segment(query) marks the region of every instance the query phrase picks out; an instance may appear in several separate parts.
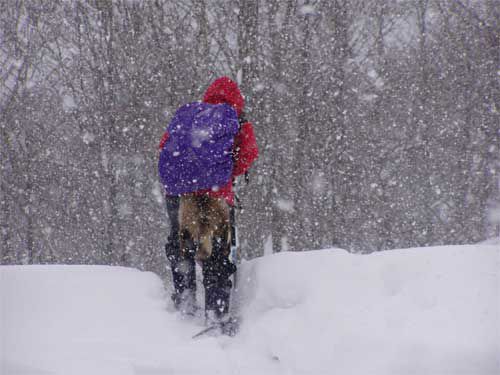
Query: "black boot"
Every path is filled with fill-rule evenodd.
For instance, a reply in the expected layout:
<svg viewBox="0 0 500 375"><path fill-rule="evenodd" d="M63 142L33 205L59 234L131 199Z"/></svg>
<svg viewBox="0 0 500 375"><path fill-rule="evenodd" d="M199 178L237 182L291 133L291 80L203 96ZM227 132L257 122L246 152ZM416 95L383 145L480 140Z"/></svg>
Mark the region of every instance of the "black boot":
<svg viewBox="0 0 500 375"><path fill-rule="evenodd" d="M222 284L219 282L205 282L206 278L204 276L205 298L205 308L207 316L211 320L220 320L229 312L229 307L231 288L232 285L230 280L226 280L226 284Z"/></svg>
<svg viewBox="0 0 500 375"><path fill-rule="evenodd" d="M220 272L213 272L215 268L204 268L205 306L206 321L207 325L217 325L221 333L225 335L232 336L236 335L239 329L239 322L237 318L229 315L230 299L232 283L228 276L235 272L236 268L232 263L229 262L223 266L224 271Z"/></svg>
<svg viewBox="0 0 500 375"><path fill-rule="evenodd" d="M205 290L205 311L208 320L221 321L225 320L228 315L232 283L229 277L236 271L236 267L227 257L221 256L214 252L214 253L203 265L203 283Z"/></svg>
<svg viewBox="0 0 500 375"><path fill-rule="evenodd" d="M172 273L174 292L172 298L175 308L183 313L183 314L192 315L196 312L196 283L195 264L194 257L181 258L178 243L175 246L175 241L169 241L165 247L167 258L169 260Z"/></svg>

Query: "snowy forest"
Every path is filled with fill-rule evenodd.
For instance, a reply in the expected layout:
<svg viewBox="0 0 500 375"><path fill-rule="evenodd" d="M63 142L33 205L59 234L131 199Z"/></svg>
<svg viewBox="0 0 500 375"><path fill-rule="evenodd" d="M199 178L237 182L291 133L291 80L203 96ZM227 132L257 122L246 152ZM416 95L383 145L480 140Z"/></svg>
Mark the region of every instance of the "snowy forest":
<svg viewBox="0 0 500 375"><path fill-rule="evenodd" d="M500 201L500 2L496 0L125 0L0 0L0 73L1 231L0 264L62 263L123 265L165 274L165 246L169 225L157 172L158 144L175 109L189 101L199 100L213 78L226 74L239 82L246 99L246 115L255 128L260 154L247 183L239 181L237 188L242 208L237 214L242 256L252 259L266 252L295 251L339 247L355 252L370 252L388 249L478 242L500 234L500 227L490 218Z"/></svg>

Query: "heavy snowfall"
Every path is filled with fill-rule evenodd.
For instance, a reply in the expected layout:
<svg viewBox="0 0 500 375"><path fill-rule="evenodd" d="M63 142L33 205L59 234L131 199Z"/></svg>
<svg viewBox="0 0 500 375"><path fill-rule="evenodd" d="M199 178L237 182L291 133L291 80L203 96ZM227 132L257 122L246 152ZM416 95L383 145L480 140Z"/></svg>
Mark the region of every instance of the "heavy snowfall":
<svg viewBox="0 0 500 375"><path fill-rule="evenodd" d="M257 374L470 374L491 375L500 373L500 0L253 0L70 0L64 1L0 0L0 374ZM204 327L202 313L188 319L175 311L170 297L173 282L164 250L170 226L157 169L160 140L177 107L201 99L208 85L223 74L238 82L245 99L245 116L253 125L260 153L247 179L236 180L239 280L231 308L241 316L241 330L234 338L209 334L194 340L192 336Z"/></svg>

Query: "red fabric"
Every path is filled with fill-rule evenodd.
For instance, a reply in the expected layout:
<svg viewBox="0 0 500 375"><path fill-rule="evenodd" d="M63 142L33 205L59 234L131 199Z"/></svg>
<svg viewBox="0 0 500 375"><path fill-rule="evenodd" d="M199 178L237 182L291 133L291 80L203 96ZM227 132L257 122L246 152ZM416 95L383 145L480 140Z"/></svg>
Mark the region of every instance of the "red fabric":
<svg viewBox="0 0 500 375"><path fill-rule="evenodd" d="M161 151L163 148L168 139L169 135L169 133L167 132L165 132L164 135L163 135L159 145L159 150Z"/></svg>
<svg viewBox="0 0 500 375"><path fill-rule="evenodd" d="M258 158L258 149L252 124L250 122L246 122L241 127L239 132L235 138L234 147L233 145L235 157L234 158L233 177L241 175L248 171L253 162Z"/></svg>
<svg viewBox="0 0 500 375"><path fill-rule="evenodd" d="M203 102L211 104L217 104L226 103L232 106L237 112L238 116L240 116L244 108L244 99L238 87L237 83L233 81L227 77L221 77L217 79L209 86L204 95Z"/></svg>
<svg viewBox="0 0 500 375"><path fill-rule="evenodd" d="M248 171L252 164L258 158L258 148L252 124L246 121L241 127L235 138L233 147L234 159L232 178L241 175ZM244 109L244 100L236 83L227 77L222 77L215 80L208 88L204 96L203 101L211 104L217 104L226 103L231 105L237 112L239 117ZM232 190L232 181L230 180L227 184L221 187L217 191L209 190L198 191L197 194L207 194L212 197L223 197L230 205L234 205L234 193ZM163 148L168 138L168 133L165 132L159 144L159 150Z"/></svg>

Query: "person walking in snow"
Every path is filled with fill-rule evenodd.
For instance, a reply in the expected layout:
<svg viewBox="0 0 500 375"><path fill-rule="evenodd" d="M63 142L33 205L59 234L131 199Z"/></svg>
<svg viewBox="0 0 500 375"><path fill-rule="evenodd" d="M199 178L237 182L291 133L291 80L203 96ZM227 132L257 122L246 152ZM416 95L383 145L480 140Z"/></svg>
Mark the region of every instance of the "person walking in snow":
<svg viewBox="0 0 500 375"><path fill-rule="evenodd" d="M202 103L191 103L179 109L160 142L159 147L160 151L159 172L166 190L166 205L170 223L170 232L165 248L172 275L174 290L172 297L175 307L184 313L191 314L195 311L196 280L195 271L195 258L181 255L179 220L179 208L181 197L187 193L223 199L232 207L235 202L235 195L233 191L233 181L235 177L246 173L258 156L258 150L252 124L245 119L244 110L244 99L236 82L227 77L220 77L209 86L204 95ZM236 124L232 123L236 130L234 138L231 138L231 169L229 175L215 183L211 180L221 173L212 173L209 167L205 168L211 173L199 177L200 172L191 172L188 155L182 165L176 165L178 158L204 147L213 147L209 144L216 141L205 142L206 135L197 128L196 119L201 117L203 123L203 114L215 105L226 104L233 113ZM236 271L236 267L227 256L220 256L215 250L203 268L203 282L205 290L205 311L215 310L225 315L228 311L231 283L230 276ZM176 145L170 143L180 125L171 125L177 119L185 127L191 127L188 136L191 140L189 145L179 140ZM200 154L212 159L214 150ZM203 134L194 138L193 134ZM170 146L171 152L166 152ZM195 111L195 115L190 114Z"/></svg>

